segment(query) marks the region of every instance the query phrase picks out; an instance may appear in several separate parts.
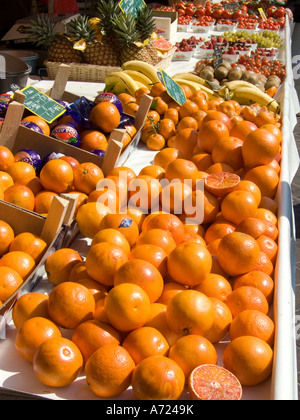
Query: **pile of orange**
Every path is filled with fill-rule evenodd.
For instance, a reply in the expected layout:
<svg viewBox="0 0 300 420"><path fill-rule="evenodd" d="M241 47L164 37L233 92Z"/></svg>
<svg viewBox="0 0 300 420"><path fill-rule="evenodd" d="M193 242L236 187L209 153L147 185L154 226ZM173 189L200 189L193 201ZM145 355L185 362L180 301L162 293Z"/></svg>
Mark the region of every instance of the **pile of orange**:
<svg viewBox="0 0 300 420"><path fill-rule="evenodd" d="M193 94L186 89L188 101L182 108L173 103L159 84L153 86L152 93L156 109L150 112L151 123L146 124L145 130L160 126L161 133L143 134L143 141L154 150L159 150L152 163L137 174L127 167L114 169L103 181L109 181L104 188L95 188L81 170L80 179L88 201L80 206L76 217L81 234L93 240L86 256L81 256L72 249L57 250L46 262L46 271L55 288L45 302L40 296L30 295L30 299L17 302L14 313L19 352L34 353L32 361L34 370L42 383L52 386L64 386L75 380L81 369L92 392L103 398L115 397L131 387L137 399L178 399L187 384L192 398L203 399L241 399L242 386L257 385L268 379L272 371L275 327L269 312L274 295L274 271L278 249L278 226L276 194L279 182L281 142L280 119L263 107L242 107L234 101L210 100L200 91ZM148 202L140 203L145 209L132 206L133 183L143 179L148 187ZM62 329L72 330L72 341L56 336L46 340L41 317L51 322L51 331L56 335L53 324ZM134 114L139 99L123 95L121 99ZM215 345L229 338L222 361L218 360ZM195 208L183 205L188 198L193 205L203 205L200 219L193 219ZM55 182L63 188L69 188L73 181L60 175ZM163 196L167 191L170 195L170 209L165 210ZM178 188L162 187L161 180L174 181ZM113 211L111 206L121 204L122 211ZM154 211L149 204L158 199L158 206ZM55 181L49 173L40 179ZM60 354L63 347L67 355L65 362ZM212 388L218 376L218 392ZM27 340L27 330L32 332L32 340ZM177 204L182 204L181 211L177 211Z"/></svg>
<svg viewBox="0 0 300 420"><path fill-rule="evenodd" d="M7 302L18 289L22 286L24 282L30 275L32 273L43 256L47 248L47 243L38 236L28 232L24 232L16 235L13 229L7 222L0 220L0 307Z"/></svg>

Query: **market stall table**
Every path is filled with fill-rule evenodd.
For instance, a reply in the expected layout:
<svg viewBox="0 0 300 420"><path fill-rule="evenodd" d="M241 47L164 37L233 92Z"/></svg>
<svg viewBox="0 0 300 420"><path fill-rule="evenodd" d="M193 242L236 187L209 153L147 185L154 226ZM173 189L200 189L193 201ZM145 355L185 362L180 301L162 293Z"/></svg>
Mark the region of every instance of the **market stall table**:
<svg viewBox="0 0 300 420"><path fill-rule="evenodd" d="M299 102L295 91L291 65L290 38L290 27L288 23L285 34L283 57L286 63L287 71L287 76L283 86L278 95L282 102L283 116L283 155L281 169L281 179L278 193L279 201L279 225L280 229L278 262L276 270L276 280L275 301L273 313L277 328L276 333L274 366L272 378L255 387L245 387L243 400L297 400L297 371L295 337L294 281L295 261L295 231L291 191L291 183L299 165L298 153L293 135L293 130L296 124L296 115L299 111ZM31 395L54 399L99 399L88 390L84 376L79 377L75 383L68 387L61 389L54 389L48 388L39 383L33 372L32 367L18 356L14 347L15 329L12 324L7 327L6 339L1 342L0 347L0 397L3 389L4 395L7 389L24 392ZM145 145L140 144L135 152L125 164L137 173L144 167L152 163L156 153L147 149ZM90 99L94 99L99 92L103 90L104 84L68 82L66 90L80 96L85 96ZM197 61L194 57L190 62L173 62L167 71L171 76L181 72L193 71ZM87 239L79 236L71 246L84 255L90 242ZM45 92L51 88L53 82L30 80L30 82ZM35 290L47 293L53 288L44 278ZM132 392L129 388L119 399L134 399ZM217 345L219 362L226 341ZM177 35L178 39L191 35L182 33ZM185 393L182 398L186 397Z"/></svg>

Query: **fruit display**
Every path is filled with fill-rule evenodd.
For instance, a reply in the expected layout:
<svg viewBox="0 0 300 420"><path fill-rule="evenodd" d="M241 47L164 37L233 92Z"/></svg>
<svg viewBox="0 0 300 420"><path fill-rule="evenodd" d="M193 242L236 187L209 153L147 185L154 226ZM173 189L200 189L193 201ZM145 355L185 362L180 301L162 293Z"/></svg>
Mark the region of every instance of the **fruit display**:
<svg viewBox="0 0 300 420"><path fill-rule="evenodd" d="M234 33L226 32L224 33L224 37L229 41L233 42L242 40L248 43L252 42L258 44L258 47L273 48L280 48L282 43L280 36L272 31L267 30L262 33L250 33L243 31L238 31Z"/></svg>
<svg viewBox="0 0 300 420"><path fill-rule="evenodd" d="M29 36L30 41L48 51L48 58L49 62L76 63L83 63L102 66L119 67L126 61L134 59L141 60L152 64L156 64L161 61L164 55L156 44L155 25L151 8L143 7L136 18L130 14L124 14L114 0L105 1L101 0L97 4L98 12L97 17L90 19L86 16L80 16L68 23L66 33L62 34L55 32L55 25L49 17L39 17L31 26ZM168 45L168 51L173 47Z"/></svg>

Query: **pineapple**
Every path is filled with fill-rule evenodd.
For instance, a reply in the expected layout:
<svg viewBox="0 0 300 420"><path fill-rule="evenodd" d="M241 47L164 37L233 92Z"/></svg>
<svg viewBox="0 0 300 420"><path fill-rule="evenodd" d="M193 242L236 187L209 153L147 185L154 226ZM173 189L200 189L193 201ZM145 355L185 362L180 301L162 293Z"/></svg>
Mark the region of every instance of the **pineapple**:
<svg viewBox="0 0 300 420"><path fill-rule="evenodd" d="M58 62L69 63L73 62L78 63L83 63L83 56L81 52L74 49L73 44L64 34L58 33L55 32L55 23L47 16L38 17L37 21L33 21L30 28L29 35L29 40L37 46L48 50L48 60L54 62Z"/></svg>
<svg viewBox="0 0 300 420"><path fill-rule="evenodd" d="M146 62L153 65L156 65L160 59L157 51L150 38L154 28L152 13L149 9L145 7L140 12L136 20L132 14L121 14L116 17L113 22L115 32L121 52L121 59L122 63L133 60L138 60ZM144 9L148 9L145 13Z"/></svg>
<svg viewBox="0 0 300 420"><path fill-rule="evenodd" d="M100 29L103 35L101 40L95 40L87 43L87 46L84 52L84 58L86 63L104 66L120 67L120 53L119 53L115 35L113 31L113 27L112 22L115 17L121 13L118 3L114 0L100 0L98 6L99 23Z"/></svg>

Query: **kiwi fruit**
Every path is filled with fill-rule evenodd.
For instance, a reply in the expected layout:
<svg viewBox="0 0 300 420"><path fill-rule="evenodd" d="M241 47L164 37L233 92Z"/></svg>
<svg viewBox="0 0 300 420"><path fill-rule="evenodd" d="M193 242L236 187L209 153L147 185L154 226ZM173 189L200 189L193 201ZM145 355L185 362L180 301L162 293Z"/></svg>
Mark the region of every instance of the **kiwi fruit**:
<svg viewBox="0 0 300 420"><path fill-rule="evenodd" d="M229 72L228 69L222 66L219 66L215 71L215 77L218 81L222 81L223 79L227 78Z"/></svg>
<svg viewBox="0 0 300 420"><path fill-rule="evenodd" d="M234 68L229 72L228 77L228 79L229 81L240 80L242 79L243 74L242 70L241 70L238 68Z"/></svg>
<svg viewBox="0 0 300 420"><path fill-rule="evenodd" d="M211 81L215 78L214 76L214 72L212 67L211 69L213 70L211 70L208 68L203 68L200 73L200 77L204 79L204 80Z"/></svg>
<svg viewBox="0 0 300 420"><path fill-rule="evenodd" d="M223 67L227 69L228 71L229 72L232 68L230 64L226 62L222 62L219 67Z"/></svg>

